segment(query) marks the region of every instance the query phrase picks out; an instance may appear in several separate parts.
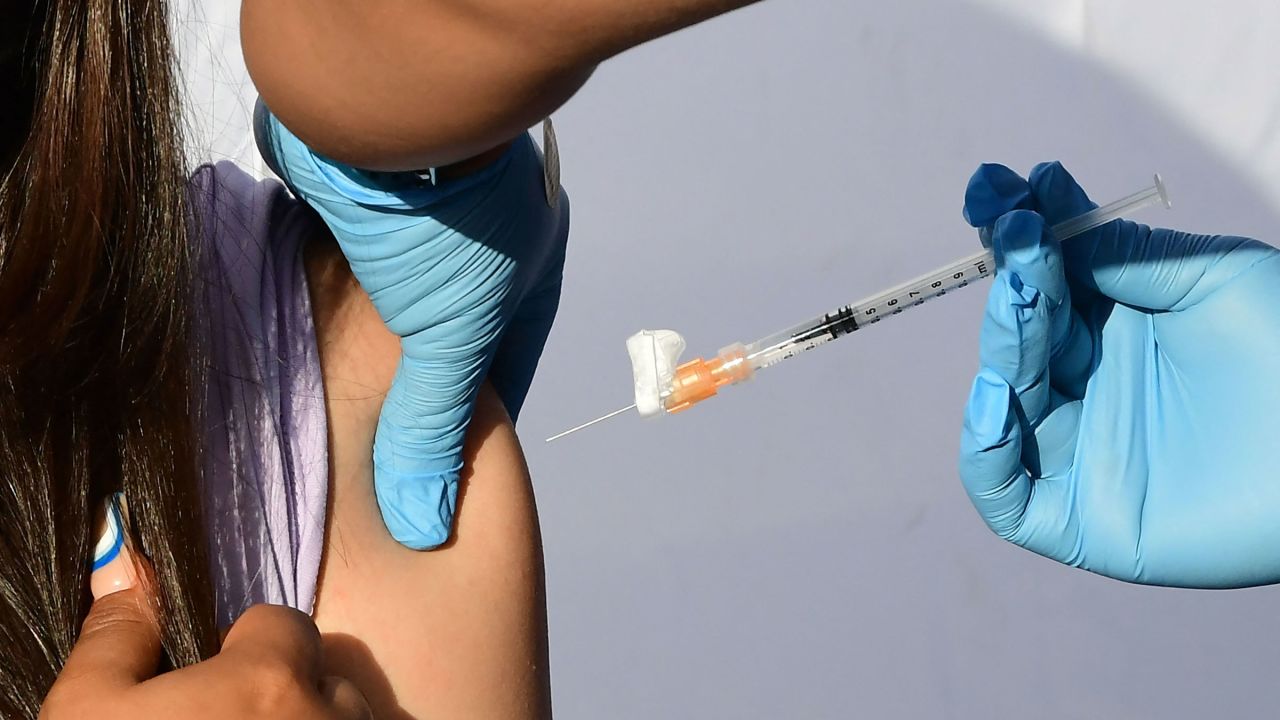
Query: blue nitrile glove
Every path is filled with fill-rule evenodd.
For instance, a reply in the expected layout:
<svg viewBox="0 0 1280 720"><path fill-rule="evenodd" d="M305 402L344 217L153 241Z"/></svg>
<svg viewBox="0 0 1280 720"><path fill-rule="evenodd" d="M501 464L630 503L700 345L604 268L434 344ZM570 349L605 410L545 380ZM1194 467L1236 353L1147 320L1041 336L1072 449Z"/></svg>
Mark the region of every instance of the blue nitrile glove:
<svg viewBox="0 0 1280 720"><path fill-rule="evenodd" d="M319 212L337 239L355 275L389 329L401 338L402 356L376 430L373 463L376 495L386 527L401 544L416 549L436 548L448 539L453 522L465 434L482 381L490 379L514 421L525 397L558 306L569 215L567 196L561 194L550 207L540 152L527 135L521 136L499 161L475 174L437 184L416 173L378 173L356 170L315 154L259 104L256 130L263 155L294 193Z"/></svg>
<svg viewBox="0 0 1280 720"><path fill-rule="evenodd" d="M1096 207L1062 166L1056 163L1036 166L1028 183L1003 166L983 165L970 181L964 216L972 225L989 229L998 261L981 337L981 368L973 387L962 438L960 473L976 509L997 535L1041 555L1106 576L1146 584L1211 588L1241 587L1280 582L1280 429L1280 250L1250 238L1192 235L1119 220L1060 244L1045 229Z"/></svg>

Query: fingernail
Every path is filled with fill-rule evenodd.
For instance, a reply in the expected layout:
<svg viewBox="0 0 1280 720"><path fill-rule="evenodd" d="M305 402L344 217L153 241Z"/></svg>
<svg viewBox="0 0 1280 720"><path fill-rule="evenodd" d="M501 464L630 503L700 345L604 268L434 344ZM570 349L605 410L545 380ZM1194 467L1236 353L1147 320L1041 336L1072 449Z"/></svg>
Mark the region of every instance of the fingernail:
<svg viewBox="0 0 1280 720"><path fill-rule="evenodd" d="M139 581L125 522L127 510L122 493L110 495L96 514L95 527L99 535L93 558L90 588L94 600L137 586Z"/></svg>
<svg viewBox="0 0 1280 720"><path fill-rule="evenodd" d="M967 417L973 437L984 447L994 447L1004 442L1012 428L1010 422L1010 408L1011 388L993 371L985 367L975 378L969 401Z"/></svg>

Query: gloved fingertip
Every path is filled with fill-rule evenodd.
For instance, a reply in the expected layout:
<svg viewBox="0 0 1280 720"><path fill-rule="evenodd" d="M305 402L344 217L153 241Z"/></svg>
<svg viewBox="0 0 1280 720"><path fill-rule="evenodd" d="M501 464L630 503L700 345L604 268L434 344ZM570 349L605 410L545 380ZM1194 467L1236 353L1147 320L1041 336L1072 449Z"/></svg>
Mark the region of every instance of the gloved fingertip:
<svg viewBox="0 0 1280 720"><path fill-rule="evenodd" d="M1037 164L1029 176L1029 181L1036 208L1047 220L1050 224L1056 224L1080 215L1097 207L1089 198L1083 189L1067 169L1058 161Z"/></svg>
<svg viewBox="0 0 1280 720"><path fill-rule="evenodd" d="M1021 268L1044 262L1046 258L1045 247L1049 238L1048 228L1043 218L1037 213L1026 210L1016 210L1001 216L996 222L993 233L993 243L999 267L1003 264L1017 271Z"/></svg>
<svg viewBox="0 0 1280 720"><path fill-rule="evenodd" d="M980 166L970 179L965 194L964 218L972 227L981 228L992 224L1002 215L1014 209L1032 209L1033 203L1030 184L1007 166L987 163Z"/></svg>
<svg viewBox="0 0 1280 720"><path fill-rule="evenodd" d="M1069 291L1065 275L1062 248L1042 216L1034 212L1018 210L1001 217L996 223L994 233L994 250L999 271L1016 277L1010 277L1011 284L1026 300L1028 296L1017 283L1024 283L1047 296L1052 313L1068 299Z"/></svg>
<svg viewBox="0 0 1280 720"><path fill-rule="evenodd" d="M414 550L431 550L439 547L447 542L451 533L456 508L459 472L454 470L426 475L412 475L396 474L375 464L375 492L384 523L392 536L402 545Z"/></svg>

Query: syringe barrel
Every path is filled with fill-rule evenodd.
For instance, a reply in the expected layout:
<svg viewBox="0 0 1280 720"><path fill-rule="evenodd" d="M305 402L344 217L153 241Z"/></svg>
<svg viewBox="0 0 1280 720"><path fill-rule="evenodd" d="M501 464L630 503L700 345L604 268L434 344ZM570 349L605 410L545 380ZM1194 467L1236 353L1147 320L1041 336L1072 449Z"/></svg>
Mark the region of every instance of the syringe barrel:
<svg viewBox="0 0 1280 720"><path fill-rule="evenodd" d="M752 343L747 346L747 362L756 370L768 367L929 301L992 275L996 268L991 250L983 250L894 287Z"/></svg>
<svg viewBox="0 0 1280 720"><path fill-rule="evenodd" d="M716 395L720 386L739 383L751 378L755 371L772 365L892 316L993 274L995 270L994 257L988 248L876 295L744 346L737 344L724 349L710 361L699 358L677 367L671 384L660 392L661 406L668 413L679 412ZM1168 193L1161 178L1157 174L1154 186L1051 228L1059 240L1065 240L1156 202L1170 208ZM638 403L548 439L555 439L636 408Z"/></svg>
<svg viewBox="0 0 1280 720"><path fill-rule="evenodd" d="M766 368L904 311L993 275L996 269L992 250L986 249L924 274L914 279L857 302L751 343L746 349L746 362L755 370ZM1064 241L1150 205L1159 204L1170 207L1167 190L1160 176L1156 174L1153 186L1054 226L1052 230L1059 240Z"/></svg>

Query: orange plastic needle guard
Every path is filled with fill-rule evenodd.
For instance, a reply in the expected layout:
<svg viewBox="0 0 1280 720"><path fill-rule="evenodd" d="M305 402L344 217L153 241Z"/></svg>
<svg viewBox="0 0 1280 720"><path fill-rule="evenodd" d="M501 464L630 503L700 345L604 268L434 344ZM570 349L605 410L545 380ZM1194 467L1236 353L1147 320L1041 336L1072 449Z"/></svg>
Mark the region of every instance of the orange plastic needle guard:
<svg viewBox="0 0 1280 720"><path fill-rule="evenodd" d="M691 360L677 367L670 395L665 398L664 409L669 413L678 413L716 395L719 387L744 381L751 378L753 372L746 360L744 349L740 346L724 350L718 357L708 361L702 358Z"/></svg>

